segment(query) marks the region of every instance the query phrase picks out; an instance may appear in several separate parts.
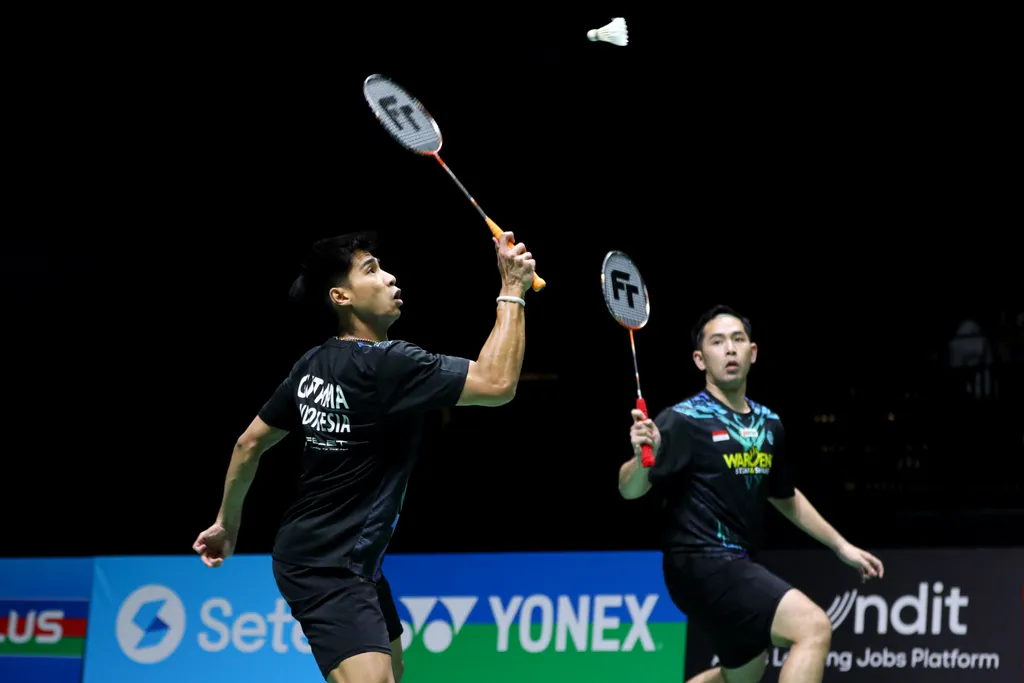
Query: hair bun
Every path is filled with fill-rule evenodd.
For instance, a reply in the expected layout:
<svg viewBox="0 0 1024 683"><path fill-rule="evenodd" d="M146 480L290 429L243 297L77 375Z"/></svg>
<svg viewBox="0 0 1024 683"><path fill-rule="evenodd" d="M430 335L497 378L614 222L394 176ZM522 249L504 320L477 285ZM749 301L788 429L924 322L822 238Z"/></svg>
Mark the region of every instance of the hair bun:
<svg viewBox="0 0 1024 683"><path fill-rule="evenodd" d="M291 285L289 292L289 299L294 303L303 305L308 303L308 296L309 290L306 275L303 273L298 276Z"/></svg>

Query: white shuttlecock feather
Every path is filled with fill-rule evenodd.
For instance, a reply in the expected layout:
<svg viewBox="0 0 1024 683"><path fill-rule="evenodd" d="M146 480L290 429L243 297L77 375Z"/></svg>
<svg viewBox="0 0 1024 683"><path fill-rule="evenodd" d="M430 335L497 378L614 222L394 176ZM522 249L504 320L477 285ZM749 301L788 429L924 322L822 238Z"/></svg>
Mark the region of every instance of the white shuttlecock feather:
<svg viewBox="0 0 1024 683"><path fill-rule="evenodd" d="M610 23L600 28L588 31L587 35L590 41L598 41L611 43L618 46L626 46L628 43L628 33L625 18L618 17L613 19Z"/></svg>

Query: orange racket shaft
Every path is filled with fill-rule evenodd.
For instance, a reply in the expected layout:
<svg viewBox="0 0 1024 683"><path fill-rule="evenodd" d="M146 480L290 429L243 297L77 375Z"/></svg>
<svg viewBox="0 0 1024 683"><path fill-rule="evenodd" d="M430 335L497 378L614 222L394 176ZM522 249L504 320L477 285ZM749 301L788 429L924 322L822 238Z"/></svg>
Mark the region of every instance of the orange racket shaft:
<svg viewBox="0 0 1024 683"><path fill-rule="evenodd" d="M487 224L495 238L500 238L503 232L495 222L489 218L476 201L438 154L433 154L434 157L445 170L473 205ZM546 281L535 272L532 287L533 291L540 291L546 287ZM511 247L515 245L510 241L509 246Z"/></svg>
<svg viewBox="0 0 1024 683"><path fill-rule="evenodd" d="M646 404L641 393L633 330L629 328L631 348L633 355L635 375L637 384L637 390L638 394L636 408L642 412L645 419L649 418ZM642 444L641 463L644 468L649 468L653 466L655 462L653 454L653 447L649 444Z"/></svg>

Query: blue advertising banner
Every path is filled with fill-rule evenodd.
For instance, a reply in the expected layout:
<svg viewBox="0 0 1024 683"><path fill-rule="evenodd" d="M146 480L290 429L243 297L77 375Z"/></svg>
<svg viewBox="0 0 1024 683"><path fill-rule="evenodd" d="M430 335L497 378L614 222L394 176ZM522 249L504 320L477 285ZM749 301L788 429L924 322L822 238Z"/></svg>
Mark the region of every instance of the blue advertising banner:
<svg viewBox="0 0 1024 683"><path fill-rule="evenodd" d="M0 681L7 683L77 683L81 680L83 655L88 623L88 604L92 589L93 559L0 559Z"/></svg>
<svg viewBox="0 0 1024 683"><path fill-rule="evenodd" d="M620 681L626 678L681 680L684 666L686 620L664 593L659 554L641 553L540 553L473 555L389 556L384 566L405 631L402 637L408 682L413 683L480 681L564 681L568 675L592 681ZM268 556L237 556L214 571L192 557L97 558L84 683L145 680L149 683L247 681L318 680L320 675L305 638L277 590Z"/></svg>

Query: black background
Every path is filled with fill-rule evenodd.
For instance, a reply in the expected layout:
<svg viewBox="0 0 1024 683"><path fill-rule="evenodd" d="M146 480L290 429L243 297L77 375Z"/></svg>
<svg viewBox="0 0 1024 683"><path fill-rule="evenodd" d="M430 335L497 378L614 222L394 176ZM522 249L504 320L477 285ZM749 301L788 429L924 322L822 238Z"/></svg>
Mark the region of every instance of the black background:
<svg viewBox="0 0 1024 683"><path fill-rule="evenodd" d="M627 251L643 272L653 302L650 324L636 335L641 381L652 412L701 389L687 341L692 320L712 305L725 302L750 315L761 351L749 395L783 415L798 468L798 484L851 541L871 547L1020 542L1020 365L1000 367L1000 397L982 404L964 402L962 380L944 367L948 341L968 314L989 326L1022 304L1011 169L1019 154L1013 81L998 17L894 13L864 8L792 15L701 10L636 11L594 2L577 12L505 7L440 14L428 6L323 13L284 10L32 16L11 25L17 58L10 64L11 209L2 259L7 399L2 485L7 516L4 555L183 554L216 513L232 444L302 351L321 340L285 302L301 254L316 237L373 227L386 239L380 255L404 291L405 311L391 334L437 352L474 357L491 329L499 283L487 228L437 164L399 148L376 122L360 94L363 78L379 71L399 81L428 107L445 135L444 158L490 215L532 249L549 289L528 296L528 349L517 399L501 409L467 408L431 418L393 551L652 548L657 540L653 501L622 502L615 489L636 393L627 333L608 316L598 289L598 267L609 248ZM291 437L265 456L247 503L239 552L268 552L295 473L299 442ZM585 33L622 14L629 20L628 48L588 42ZM814 543L770 513L769 547L798 547Z"/></svg>

